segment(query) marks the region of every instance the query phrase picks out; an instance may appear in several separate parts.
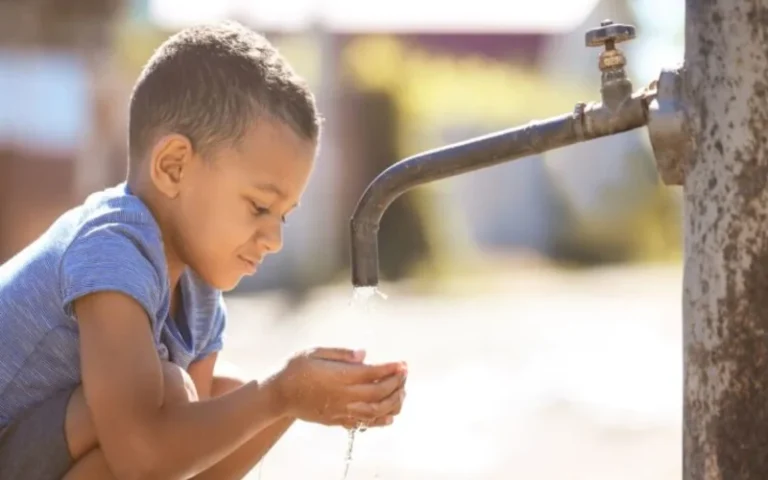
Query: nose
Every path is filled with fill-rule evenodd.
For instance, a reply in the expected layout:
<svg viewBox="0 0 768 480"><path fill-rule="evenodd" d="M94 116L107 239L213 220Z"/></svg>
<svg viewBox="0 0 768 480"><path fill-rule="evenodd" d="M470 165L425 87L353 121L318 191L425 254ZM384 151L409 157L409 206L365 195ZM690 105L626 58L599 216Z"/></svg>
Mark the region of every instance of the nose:
<svg viewBox="0 0 768 480"><path fill-rule="evenodd" d="M270 222L270 225L263 228L257 233L256 240L261 250L267 253L277 253L282 249L283 243L283 226L281 221L276 222Z"/></svg>

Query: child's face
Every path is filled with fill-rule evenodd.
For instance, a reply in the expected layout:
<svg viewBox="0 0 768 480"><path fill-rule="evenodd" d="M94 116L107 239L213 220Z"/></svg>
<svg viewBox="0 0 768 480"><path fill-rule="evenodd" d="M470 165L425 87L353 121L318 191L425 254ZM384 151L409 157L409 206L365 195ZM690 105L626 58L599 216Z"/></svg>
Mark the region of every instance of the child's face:
<svg viewBox="0 0 768 480"><path fill-rule="evenodd" d="M301 139L286 124L261 120L246 134L238 148L222 148L216 154L215 158L207 161L195 156L184 168L174 208L176 253L184 264L188 265L209 284L221 290L229 290L235 287L243 276L253 274L264 257L281 249L283 221L297 207L308 182L316 152L316 144Z"/></svg>

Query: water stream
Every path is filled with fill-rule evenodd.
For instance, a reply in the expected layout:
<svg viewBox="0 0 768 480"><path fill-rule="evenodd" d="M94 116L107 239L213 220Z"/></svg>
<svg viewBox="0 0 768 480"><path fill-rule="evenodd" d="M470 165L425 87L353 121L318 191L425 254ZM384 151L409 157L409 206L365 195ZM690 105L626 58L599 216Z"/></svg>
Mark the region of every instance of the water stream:
<svg viewBox="0 0 768 480"><path fill-rule="evenodd" d="M351 306L360 310L364 314L370 312L373 302L370 301L376 297L386 300L387 296L375 287L356 287L353 291L352 299L350 303ZM354 428L348 429L347 445L344 460L344 470L341 480L347 480L352 462L355 438L358 432L363 433L367 427L363 424L359 424Z"/></svg>

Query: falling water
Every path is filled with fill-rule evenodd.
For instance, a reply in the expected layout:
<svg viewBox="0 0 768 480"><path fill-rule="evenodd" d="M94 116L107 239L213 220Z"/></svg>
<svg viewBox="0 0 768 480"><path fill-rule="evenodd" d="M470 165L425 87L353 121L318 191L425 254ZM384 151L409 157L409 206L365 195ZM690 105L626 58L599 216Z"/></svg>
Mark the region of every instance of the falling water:
<svg viewBox="0 0 768 480"><path fill-rule="evenodd" d="M387 295L382 292L376 287L372 287L354 287L351 303L352 306L366 306L370 307L370 300L375 297L378 297L383 299L387 299Z"/></svg>
<svg viewBox="0 0 768 480"><path fill-rule="evenodd" d="M372 305L371 299L378 297L384 299L388 298L385 294L379 291L377 287L356 287L353 291L352 299L350 305L354 308L363 308L365 313L370 312ZM352 462L355 437L358 432L364 432L367 427L363 424L358 424L356 427L348 429L348 437L347 446L344 459L344 472L341 480L346 480L348 476L349 470Z"/></svg>

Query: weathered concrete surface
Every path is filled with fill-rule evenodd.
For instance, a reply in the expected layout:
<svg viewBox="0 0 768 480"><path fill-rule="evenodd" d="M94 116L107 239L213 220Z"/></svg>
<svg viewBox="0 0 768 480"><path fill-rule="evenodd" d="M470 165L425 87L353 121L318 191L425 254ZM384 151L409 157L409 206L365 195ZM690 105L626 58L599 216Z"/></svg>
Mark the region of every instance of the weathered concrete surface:
<svg viewBox="0 0 768 480"><path fill-rule="evenodd" d="M768 0L687 0L686 57L689 115L694 134L694 152L685 184L685 250L686 262L684 295L685 383L684 480L754 480L768 478L768 277L768 189L768 32Z"/></svg>
<svg viewBox="0 0 768 480"><path fill-rule="evenodd" d="M293 351L320 344L365 346L373 359L407 359L411 368L406 409L391 428L367 431L358 437L349 480L378 479L409 480L550 480L679 480L681 476L681 424L682 344L680 324L681 266L568 273L519 268L519 273L485 283L490 288L481 295L460 294L446 290L444 296L420 297L386 286L390 299L376 303L369 313L349 306L350 290L345 286L318 292L302 310L280 320L281 299L269 296L230 300L231 330L226 357L258 376L266 375ZM274 449L250 478L266 480L287 479L340 480L347 437L343 430L300 424ZM461 284L459 291L473 290L473 286Z"/></svg>

